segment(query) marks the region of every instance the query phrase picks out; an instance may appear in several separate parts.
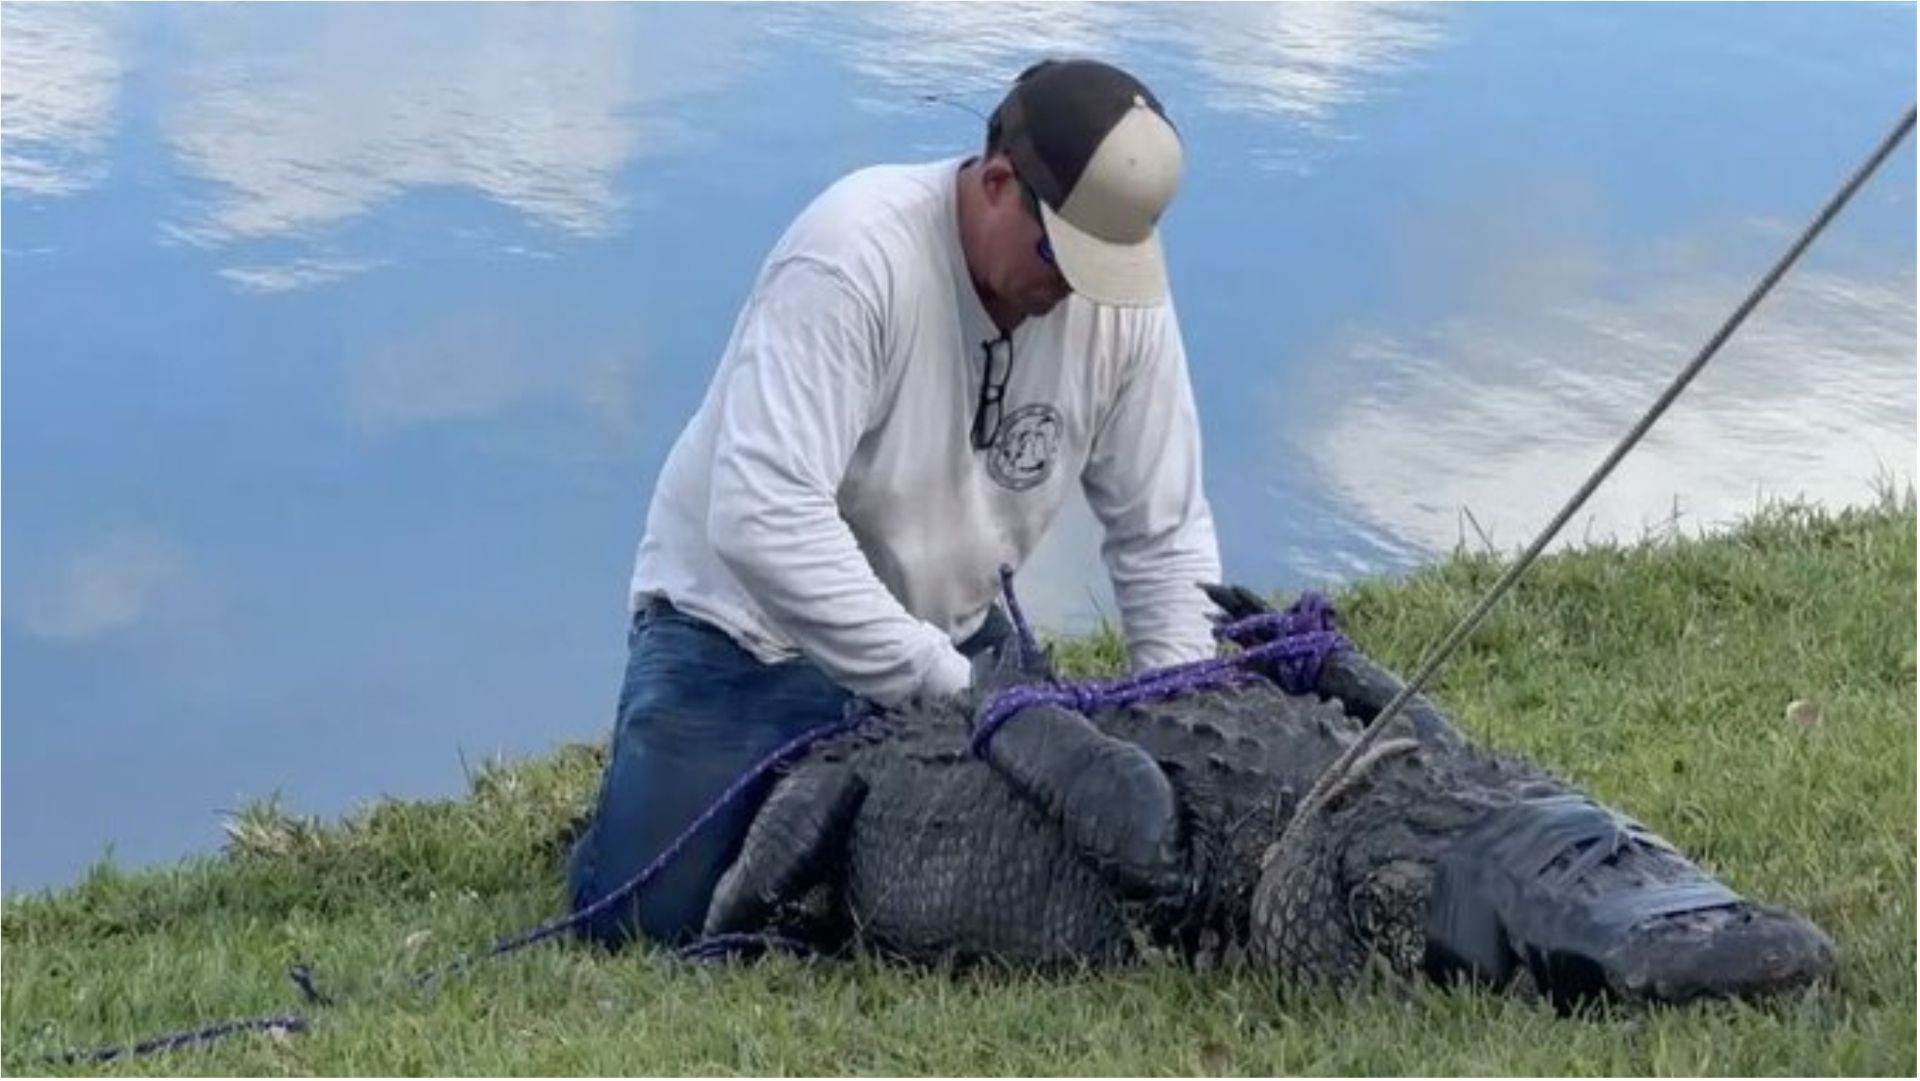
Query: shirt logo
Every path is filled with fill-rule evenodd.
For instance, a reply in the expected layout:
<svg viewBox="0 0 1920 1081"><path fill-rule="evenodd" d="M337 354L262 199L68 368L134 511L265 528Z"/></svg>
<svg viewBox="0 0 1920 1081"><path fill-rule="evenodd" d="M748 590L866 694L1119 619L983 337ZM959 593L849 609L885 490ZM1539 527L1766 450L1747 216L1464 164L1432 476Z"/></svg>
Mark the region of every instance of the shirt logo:
<svg viewBox="0 0 1920 1081"><path fill-rule="evenodd" d="M1009 415L999 427L987 458L987 467L992 478L1003 487L1016 491L1026 491L1044 482L1050 473L1061 442L1062 419L1058 410L1046 403L1023 406Z"/></svg>

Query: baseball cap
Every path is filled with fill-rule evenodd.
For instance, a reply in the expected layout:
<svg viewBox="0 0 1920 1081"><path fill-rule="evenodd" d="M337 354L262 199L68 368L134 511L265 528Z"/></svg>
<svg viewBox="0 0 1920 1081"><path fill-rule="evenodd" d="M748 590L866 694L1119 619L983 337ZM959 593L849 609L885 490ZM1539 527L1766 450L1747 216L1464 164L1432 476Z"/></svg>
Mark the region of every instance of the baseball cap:
<svg viewBox="0 0 1920 1081"><path fill-rule="evenodd" d="M989 119L989 142L1005 152L1018 175L1039 197L1042 221L1062 275L1075 292L1099 304L1147 306L1164 302L1169 289L1157 222L1177 191L1182 165L1181 142L1158 101L1142 83L1121 69L1091 59L1045 60L1024 71Z"/></svg>

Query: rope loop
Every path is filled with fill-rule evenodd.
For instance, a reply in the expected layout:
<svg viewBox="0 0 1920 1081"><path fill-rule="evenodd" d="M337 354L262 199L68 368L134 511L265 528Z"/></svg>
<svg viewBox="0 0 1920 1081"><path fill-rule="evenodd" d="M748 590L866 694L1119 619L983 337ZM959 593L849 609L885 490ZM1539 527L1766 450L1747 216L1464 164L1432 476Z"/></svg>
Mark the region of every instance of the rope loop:
<svg viewBox="0 0 1920 1081"><path fill-rule="evenodd" d="M1326 658L1336 650L1352 648L1352 643L1337 629L1335 608L1324 594L1306 590L1287 610L1256 615L1214 627L1214 637L1241 647L1232 654L1139 672L1119 679L1071 682L1047 681L1006 688L994 694L977 714L969 747L972 754L983 759L994 736L1005 723L1026 709L1049 704L1087 715L1107 709L1265 677L1276 682L1290 694L1311 693ZM1013 592L1010 569L1001 567L1002 588L1024 652L1032 649L1030 633Z"/></svg>

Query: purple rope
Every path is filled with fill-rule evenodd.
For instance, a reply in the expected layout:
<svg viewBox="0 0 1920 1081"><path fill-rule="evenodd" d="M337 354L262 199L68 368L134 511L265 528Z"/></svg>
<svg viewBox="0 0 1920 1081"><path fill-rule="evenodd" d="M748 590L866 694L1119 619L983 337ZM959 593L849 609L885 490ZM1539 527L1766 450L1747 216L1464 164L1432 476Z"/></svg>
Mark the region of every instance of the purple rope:
<svg viewBox="0 0 1920 1081"><path fill-rule="evenodd" d="M1334 629L1334 610L1320 594L1306 593L1286 612L1262 614L1214 629L1215 636L1245 646L1239 654L1151 670L1115 680L1022 685L997 694L982 715L972 741L973 753L983 756L995 731L1016 713L1035 705L1055 703L1083 713L1258 677L1248 670L1257 663L1273 663L1288 689L1310 687L1327 653L1351 644ZM489 950L416 975L409 982L420 987L486 960L535 944L602 913L651 881L675 860L703 827L772 770L821 741L851 730L869 716L863 709L850 709L846 717L805 732L777 748L735 781L659 855L631 879L584 909L497 943ZM246 1031L305 1032L310 1022L298 1014L221 1022L201 1029L156 1037L130 1047L115 1045L60 1056L69 1063L149 1054L212 1041ZM1000 566L1001 584L1027 668L1037 663L1040 652L1013 590L1011 566ZM314 989L310 969L297 964L291 975L309 1000L322 1006L332 1003ZM704 956L739 944L729 939L683 949L686 957ZM784 945L775 939L760 944Z"/></svg>
<svg viewBox="0 0 1920 1081"><path fill-rule="evenodd" d="M461 959L410 978L416 988L484 961L539 942L601 913L654 878L681 853L695 834L767 773L820 741L851 730L871 716L863 701L841 719L810 730L780 746L740 777L667 848L630 880L584 909L515 937L501 940L485 953ZM106 1061L125 1056L139 1056L217 1040L241 1032L274 1030L305 1032L310 1023L299 1014L224 1022L197 1030L160 1036L129 1047L113 1045L91 1050L68 1052L57 1058L69 1064L83 1060ZM309 1000L322 1006L333 1003L314 988L311 970L304 964L294 966L291 975ZM741 944L726 938L709 944L705 950L696 942L685 955L694 959ZM763 945L786 946L786 941L769 936Z"/></svg>
<svg viewBox="0 0 1920 1081"><path fill-rule="evenodd" d="M1030 626L1019 605L1013 586L1013 568L1007 564L1002 564L999 569L1002 590L1019 643L1023 670L1031 671L1039 661L1040 651Z"/></svg>
<svg viewBox="0 0 1920 1081"><path fill-rule="evenodd" d="M1256 667L1269 664L1282 687L1290 693L1306 693L1315 686L1326 657L1338 649L1351 648L1351 642L1335 628L1335 610L1325 596L1309 590L1286 611L1255 616L1216 628L1215 636L1244 646L1235 654L1149 670L1114 680L1093 680L1076 683L1037 683L1012 687L997 693L980 713L970 744L971 752L982 758L998 728L1023 710L1040 705L1061 706L1083 714L1259 678Z"/></svg>
<svg viewBox="0 0 1920 1081"><path fill-rule="evenodd" d="M1214 637L1229 640L1244 646L1255 640L1264 640L1278 636L1291 636L1316 631L1336 631L1336 609L1325 595L1315 591L1305 591L1287 610L1250 616L1234 622L1215 626Z"/></svg>
<svg viewBox="0 0 1920 1081"><path fill-rule="evenodd" d="M787 742L768 755L730 785L714 803L688 826L676 839L635 876L592 904L569 916L500 942L483 954L461 959L414 977L411 982L418 986L478 963L537 943L602 913L653 879L678 857L697 832L769 772L819 742L851 730L867 719L870 714L863 708L850 707L848 715L837 721L816 727Z"/></svg>

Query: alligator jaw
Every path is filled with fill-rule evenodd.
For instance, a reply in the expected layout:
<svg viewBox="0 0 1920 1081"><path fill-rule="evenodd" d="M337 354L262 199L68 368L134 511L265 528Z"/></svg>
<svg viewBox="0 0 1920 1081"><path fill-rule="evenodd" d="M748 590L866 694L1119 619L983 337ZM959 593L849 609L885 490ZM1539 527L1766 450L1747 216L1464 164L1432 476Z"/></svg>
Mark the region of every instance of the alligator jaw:
<svg viewBox="0 0 1920 1081"><path fill-rule="evenodd" d="M1699 998L1756 998L1808 985L1831 974L1835 955L1832 940L1806 920L1783 910L1756 905L1720 883L1640 824L1573 792L1518 800L1490 814L1462 834L1441 858L1426 912L1427 973L1442 982L1463 974L1477 982L1503 984L1523 964L1537 987L1559 1008L1566 1011L1597 997L1675 1004Z"/></svg>
<svg viewBox="0 0 1920 1081"><path fill-rule="evenodd" d="M1617 956L1608 963L1611 991L1632 1000L1678 1004L1701 998L1757 999L1800 989L1828 979L1835 968L1837 951L1831 939L1814 924L1784 909L1744 902L1735 905L1654 919L1631 929Z"/></svg>

